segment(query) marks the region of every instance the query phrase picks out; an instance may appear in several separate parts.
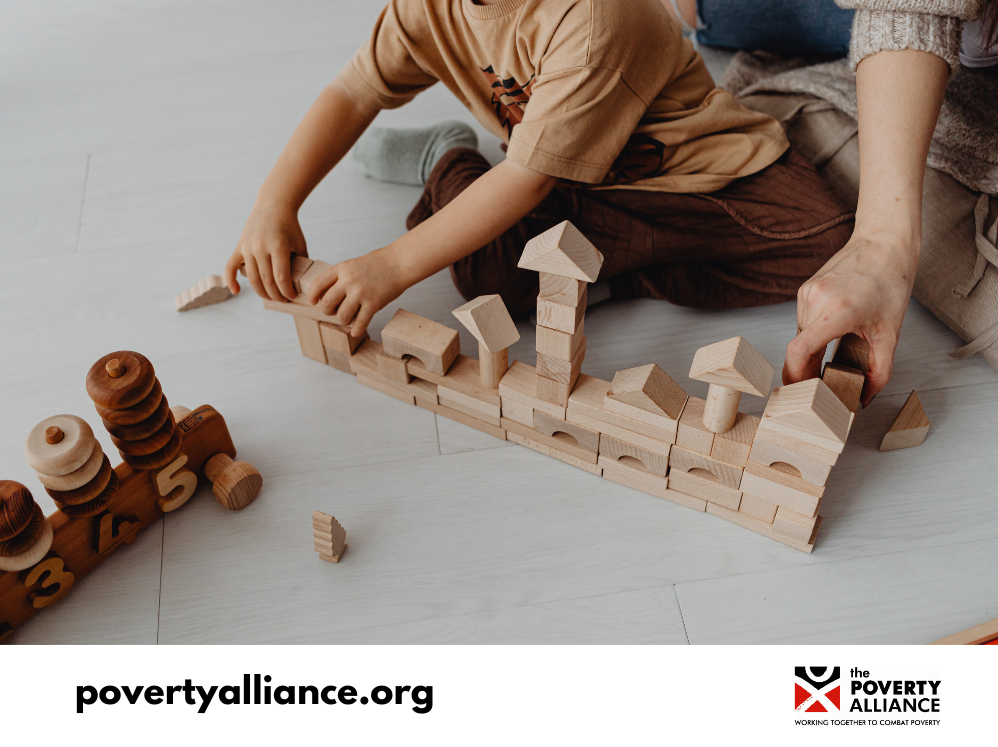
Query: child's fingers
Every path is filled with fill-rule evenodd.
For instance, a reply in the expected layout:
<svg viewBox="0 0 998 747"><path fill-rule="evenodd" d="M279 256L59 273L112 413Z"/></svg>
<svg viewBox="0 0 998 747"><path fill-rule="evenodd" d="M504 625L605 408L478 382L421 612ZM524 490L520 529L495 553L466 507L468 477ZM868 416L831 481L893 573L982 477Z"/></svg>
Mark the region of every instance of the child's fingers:
<svg viewBox="0 0 998 747"><path fill-rule="evenodd" d="M248 281L255 292L262 298L268 297L262 284L258 270L256 260L251 254L245 257L245 264Z"/></svg>
<svg viewBox="0 0 998 747"><path fill-rule="evenodd" d="M335 315L340 319L339 323L344 326L350 326L360 307L360 303L356 298L348 296L340 305L339 309Z"/></svg>
<svg viewBox="0 0 998 747"><path fill-rule="evenodd" d="M318 305L321 299L328 289L336 283L338 279L337 267L335 266L324 271L311 281L307 293L308 299L312 305ZM342 300L342 296L336 303Z"/></svg>
<svg viewBox="0 0 998 747"><path fill-rule="evenodd" d="M331 316L336 315L338 309L346 296L346 291L344 284L336 282L318 301L317 306L324 314ZM312 283L313 288L318 280Z"/></svg>
<svg viewBox="0 0 998 747"><path fill-rule="evenodd" d="M238 252L234 252L230 257L226 264L224 271L224 279L230 291L234 294L240 293L240 286L236 277L238 268L243 264L242 254Z"/></svg>
<svg viewBox="0 0 998 747"><path fill-rule="evenodd" d="M266 291L266 295L273 301L278 302L285 300L276 282L274 277L271 257L267 256L257 264L258 271L262 284Z"/></svg>
<svg viewBox="0 0 998 747"><path fill-rule="evenodd" d="M290 301L297 296L291 277L290 256L285 254L272 255L273 272L276 284L282 296Z"/></svg>
<svg viewBox="0 0 998 747"><path fill-rule="evenodd" d="M350 331L351 336L358 337L363 336L366 331L369 324L377 310L372 304L364 304L358 313Z"/></svg>

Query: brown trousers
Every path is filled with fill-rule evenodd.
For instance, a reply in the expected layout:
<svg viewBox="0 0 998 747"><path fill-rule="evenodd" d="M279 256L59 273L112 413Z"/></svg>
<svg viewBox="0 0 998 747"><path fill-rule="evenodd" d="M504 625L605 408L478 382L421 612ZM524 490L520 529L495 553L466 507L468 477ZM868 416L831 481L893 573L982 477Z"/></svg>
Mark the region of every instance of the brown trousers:
<svg viewBox="0 0 998 747"><path fill-rule="evenodd" d="M679 194L626 189L596 190L558 185L534 210L495 240L451 266L452 278L461 295L469 300L483 294L500 294L513 316L528 313L535 305L539 288L538 273L516 268L526 241L563 221L570 220L605 256L599 278L608 279L612 298L646 297L667 300L678 305L709 308L750 307L795 300L797 289L848 241L853 229L854 212L840 200L808 162L791 150L769 167L709 194ZM434 168L422 196L406 220L410 230L441 209L491 167L475 149L459 148L447 152Z"/></svg>

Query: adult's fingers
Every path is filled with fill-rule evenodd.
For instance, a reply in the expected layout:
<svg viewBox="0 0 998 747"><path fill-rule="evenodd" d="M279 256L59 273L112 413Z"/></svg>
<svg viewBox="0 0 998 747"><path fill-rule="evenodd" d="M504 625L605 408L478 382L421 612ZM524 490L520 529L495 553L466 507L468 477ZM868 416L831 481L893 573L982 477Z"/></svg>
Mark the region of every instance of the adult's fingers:
<svg viewBox="0 0 998 747"><path fill-rule="evenodd" d="M263 286L260 276L256 259L251 254L245 258L245 265L247 274L247 278L251 286L260 298L269 298Z"/></svg>
<svg viewBox="0 0 998 747"><path fill-rule="evenodd" d="M364 335L371 320L376 312L375 306L368 304L364 304L358 313L350 331L351 336L360 337Z"/></svg>
<svg viewBox="0 0 998 747"><path fill-rule="evenodd" d="M272 257L266 256L263 260L259 261L257 265L258 272L260 276L262 284L266 291L266 296L277 303L285 300L275 280L272 263Z"/></svg>
<svg viewBox="0 0 998 747"><path fill-rule="evenodd" d="M308 300L314 305L318 305L321 298L325 295L326 291L336 283L338 279L338 274L336 266L333 266L324 271L311 281L307 293ZM342 300L342 296L336 303Z"/></svg>
<svg viewBox="0 0 998 747"><path fill-rule="evenodd" d="M277 286L282 296L290 301L297 296L291 277L290 256L281 254L272 256L274 278Z"/></svg>
<svg viewBox="0 0 998 747"><path fill-rule="evenodd" d="M234 252L230 257L225 266L224 273L224 279L230 291L234 294L240 293L240 286L236 277L238 268L243 265L243 261L241 253Z"/></svg>
<svg viewBox="0 0 998 747"><path fill-rule="evenodd" d="M324 314L332 316L337 314L340 306L346 296L346 290L343 283L336 283L327 291L321 296L316 305Z"/></svg>
<svg viewBox="0 0 998 747"><path fill-rule="evenodd" d="M820 376L821 363L828 343L843 334L843 322L839 320L825 320L819 319L806 326L789 342L783 373L783 381L785 385Z"/></svg>
<svg viewBox="0 0 998 747"><path fill-rule="evenodd" d="M885 387L892 377L894 355L896 350L897 339L893 337L883 338L879 336L876 340L871 341L868 361L870 368L866 375L866 379L862 394L862 402L864 407L870 404L873 398Z"/></svg>

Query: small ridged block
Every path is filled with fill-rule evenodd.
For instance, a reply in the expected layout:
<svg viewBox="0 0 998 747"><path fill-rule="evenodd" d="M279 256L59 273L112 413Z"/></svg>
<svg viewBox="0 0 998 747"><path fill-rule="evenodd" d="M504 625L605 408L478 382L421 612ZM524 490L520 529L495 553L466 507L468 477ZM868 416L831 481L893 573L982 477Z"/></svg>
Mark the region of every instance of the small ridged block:
<svg viewBox="0 0 998 747"><path fill-rule="evenodd" d="M222 277L217 275L210 275L194 286L175 297L175 304L178 312L183 312L222 302L230 298L232 294Z"/></svg>

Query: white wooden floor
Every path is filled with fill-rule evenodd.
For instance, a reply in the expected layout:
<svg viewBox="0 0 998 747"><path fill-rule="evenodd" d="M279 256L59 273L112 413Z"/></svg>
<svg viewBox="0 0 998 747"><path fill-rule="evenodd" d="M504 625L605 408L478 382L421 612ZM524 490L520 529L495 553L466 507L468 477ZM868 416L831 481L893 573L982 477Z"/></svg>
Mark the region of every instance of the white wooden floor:
<svg viewBox="0 0 998 747"><path fill-rule="evenodd" d="M172 404L214 404L226 418L241 457L261 468L265 489L254 505L235 515L220 508L207 490L118 553L12 638L19 643L441 642L654 643L924 643L998 616L998 518L994 464L998 417L998 375L977 358L958 363L946 355L959 341L914 301L906 319L894 381L858 421L827 489L822 530L814 553L808 556L709 516L629 490L365 389L350 377L301 357L290 317L266 313L252 294L182 316L173 310L173 295L221 267L237 240L257 187L308 104L370 31L380 0L146 0L43 0L27 3L0 1L0 370L0 476L25 482L48 513L55 508L23 460L22 442L35 422L60 411L84 415L111 449L83 386L91 362L112 349L136 349L152 359ZM796 323L793 305L710 314L649 301L597 306L588 315L586 372L609 379L615 370L654 361L697 396L706 388L684 376L697 347L734 335L744 335L779 368ZM325 181L301 211L312 256L332 262L384 245L400 234L418 189L373 183L347 162ZM878 441L912 387L918 390L933 425L924 447L881 455ZM443 273L410 290L375 319L374 336L398 306L456 326L449 312L462 301ZM321 562L311 548L311 510L336 514L348 531L349 551L338 567ZM382 115L378 123L409 125L467 116L443 89L428 91L407 108ZM530 361L534 332L525 323L511 356ZM479 129L487 156L500 159L498 144Z"/></svg>

